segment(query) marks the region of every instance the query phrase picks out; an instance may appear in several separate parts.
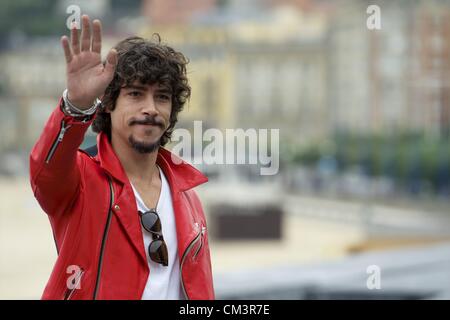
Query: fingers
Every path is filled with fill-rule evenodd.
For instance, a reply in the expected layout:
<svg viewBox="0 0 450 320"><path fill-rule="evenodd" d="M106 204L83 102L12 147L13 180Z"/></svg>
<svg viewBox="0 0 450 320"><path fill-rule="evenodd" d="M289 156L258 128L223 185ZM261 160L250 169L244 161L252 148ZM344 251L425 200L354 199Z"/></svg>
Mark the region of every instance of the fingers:
<svg viewBox="0 0 450 320"><path fill-rule="evenodd" d="M110 80L108 81L112 80L117 62L117 52L115 49L111 49L108 54L106 58L106 62L104 70L105 77L106 77Z"/></svg>
<svg viewBox="0 0 450 320"><path fill-rule="evenodd" d="M69 40L67 36L63 36L61 39L61 43L63 48L66 61L69 64L72 59L72 53L70 47Z"/></svg>
<svg viewBox="0 0 450 320"><path fill-rule="evenodd" d="M101 23L99 20L94 20L93 23L93 28L92 47L92 51L100 54L101 52L101 47L102 43L101 32L102 32Z"/></svg>
<svg viewBox="0 0 450 320"><path fill-rule="evenodd" d="M77 26L74 22L72 25L71 34L71 43L73 52L75 55L80 53L80 48L78 32Z"/></svg>
<svg viewBox="0 0 450 320"><path fill-rule="evenodd" d="M91 38L90 21L88 16L83 14L82 19L82 27L81 46L81 51L88 51L90 50L91 42Z"/></svg>
<svg viewBox="0 0 450 320"><path fill-rule="evenodd" d="M70 34L70 46L69 43L69 39L65 36L61 38L61 42L64 50L66 61L68 63L72 60L74 55L78 55L83 51L90 51L92 48L92 52L101 53L102 31L101 22L98 20L94 20L92 24L92 33L91 31L90 20L88 15L83 15L81 18L82 30L81 35L81 39L80 41L78 26L74 23L72 24ZM115 59L112 57L113 61Z"/></svg>

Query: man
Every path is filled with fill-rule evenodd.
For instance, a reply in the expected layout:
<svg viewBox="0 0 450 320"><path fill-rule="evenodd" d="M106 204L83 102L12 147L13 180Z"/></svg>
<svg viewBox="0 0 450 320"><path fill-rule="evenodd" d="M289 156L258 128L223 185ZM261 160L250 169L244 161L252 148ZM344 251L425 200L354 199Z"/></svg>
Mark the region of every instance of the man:
<svg viewBox="0 0 450 320"><path fill-rule="evenodd" d="M205 218L200 201L192 188L207 181L204 175L162 147L169 140L180 111L191 93L186 74L186 60L183 55L158 41L152 42L136 37L124 40L108 53L105 64L101 62L101 24L97 19L91 24L88 16L83 15L81 39L75 26L71 31L71 40L64 36L61 40L67 64L67 87L58 106L51 115L30 155L30 172L32 189L42 208L49 216L58 252L58 257L42 298L47 299L214 299L208 237ZM78 149L91 122L98 133L97 145L86 150Z"/></svg>

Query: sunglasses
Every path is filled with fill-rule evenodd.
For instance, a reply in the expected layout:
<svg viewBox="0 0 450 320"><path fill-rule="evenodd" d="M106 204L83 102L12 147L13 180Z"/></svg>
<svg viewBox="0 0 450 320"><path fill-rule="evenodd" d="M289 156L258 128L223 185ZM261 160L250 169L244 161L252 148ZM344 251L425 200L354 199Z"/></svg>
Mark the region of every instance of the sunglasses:
<svg viewBox="0 0 450 320"><path fill-rule="evenodd" d="M153 241L149 244L148 249L148 253L151 259L155 262L163 265L164 266L168 266L168 252L166 244L163 237L162 232L161 221L157 212L153 209L145 212L138 211L141 219L141 223L144 229L152 234Z"/></svg>

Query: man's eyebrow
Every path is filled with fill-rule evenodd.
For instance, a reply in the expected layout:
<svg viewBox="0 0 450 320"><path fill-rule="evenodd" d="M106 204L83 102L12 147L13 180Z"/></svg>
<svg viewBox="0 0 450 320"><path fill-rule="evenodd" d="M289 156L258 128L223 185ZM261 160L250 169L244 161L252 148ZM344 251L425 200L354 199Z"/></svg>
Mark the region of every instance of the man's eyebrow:
<svg viewBox="0 0 450 320"><path fill-rule="evenodd" d="M148 87L144 85L130 84L122 87L123 89L130 90L138 90L145 91L149 88ZM167 87L163 86L165 87L160 87L155 90L159 93L163 93L171 95L172 93L172 91L170 87Z"/></svg>
<svg viewBox="0 0 450 320"><path fill-rule="evenodd" d="M135 89L133 90L139 90L144 91L147 89L146 86L140 85L129 84L131 85L126 85L122 87L124 89L131 90Z"/></svg>
<svg viewBox="0 0 450 320"><path fill-rule="evenodd" d="M170 88L166 87L160 87L162 88L158 88L156 91L159 93L172 94L172 90Z"/></svg>

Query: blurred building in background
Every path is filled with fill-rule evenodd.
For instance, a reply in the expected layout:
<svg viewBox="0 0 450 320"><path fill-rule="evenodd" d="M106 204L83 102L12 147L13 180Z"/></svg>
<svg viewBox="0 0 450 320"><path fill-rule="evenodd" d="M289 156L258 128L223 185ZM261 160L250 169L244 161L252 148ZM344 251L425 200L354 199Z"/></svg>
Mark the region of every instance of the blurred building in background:
<svg viewBox="0 0 450 320"><path fill-rule="evenodd" d="M343 0L339 2L330 20L329 49L330 72L329 107L334 129L381 132L391 132L395 130L414 130L430 134L447 136L450 124L449 112L450 108L449 92L450 66L450 3L446 1L375 1L381 8L382 30L373 31L362 27L366 21L365 9L374 1Z"/></svg>
<svg viewBox="0 0 450 320"><path fill-rule="evenodd" d="M125 37L135 35L151 38L158 32L163 41L189 57L188 76L193 90L191 99L180 116L177 127L193 130L193 121L202 120L204 128L280 129L280 173L259 180L259 171L235 165L220 180L208 171L210 182L199 190L208 218L216 286L221 297L235 297L236 287L247 297L355 297L365 292L365 262L375 258L389 270L411 270L420 265L420 278L411 273L396 272L388 279L389 297L431 298L448 295L447 246L394 253L400 260L394 264L390 254L364 256L338 264L297 268L301 264L345 257L375 249L382 250L435 243L450 239L450 136L450 0L245 0L57 0L47 0L25 3L9 0L0 2L0 191L5 197L0 214L0 297L36 297L47 279L55 253L48 223L34 199L28 183L28 154L65 87L65 62L59 40L67 31L68 6L79 5L81 12L103 20L103 53ZM381 30L369 30L366 25L368 5L378 5L381 10ZM24 235L33 243L35 250L23 250ZM96 136L89 131L85 143L90 145ZM282 278L276 272L282 263L286 267ZM439 275L429 281L428 270ZM272 277L278 279L276 283L266 283ZM418 290L427 283L426 290Z"/></svg>
<svg viewBox="0 0 450 320"><path fill-rule="evenodd" d="M154 25L184 25L189 24L193 16L206 14L212 10L214 10L216 6L216 0L206 0L202 1L192 0L179 1L149 0L142 0L142 15L147 18L148 23Z"/></svg>
<svg viewBox="0 0 450 320"><path fill-rule="evenodd" d="M168 20L159 21L152 18L152 14L175 7L179 1L146 1L148 4L150 25L142 32L145 37L150 37L155 32L160 33L167 42L173 44L189 57L193 92L188 118L182 117L183 121L204 120L207 127L230 128L281 128L281 135L283 139L307 140L311 138L325 138L329 125L322 120L326 117L326 66L326 48L325 44L326 18L322 12L303 12L291 7L270 6L262 6L265 2L248 2L243 8L235 1L223 1L211 6L207 0L200 6L192 4L192 8L187 8L189 1L178 7L186 16L170 23L172 16L168 13Z"/></svg>
<svg viewBox="0 0 450 320"><path fill-rule="evenodd" d="M364 28L367 17L365 10L371 1L342 0L337 2L304 0L266 1L249 1L244 4L237 1L174 1L144 0L133 6L128 6L130 13L137 11L144 17L137 24L128 19L129 25L138 27L134 32L149 38L155 31L161 34L163 40L185 53L191 59L190 70L193 94L184 123L203 118L206 127L268 127L281 128L282 141L299 144L322 140L339 130L354 132L389 132L397 130L414 130L431 134L448 136L450 117L449 79L450 75L450 6L448 1L377 1L382 8L382 29L375 31ZM15 119L20 134L2 141L1 148L30 147L36 137L42 122L52 106L46 107L48 100L56 100L64 86L64 65L57 36L41 37L20 40L9 50L4 50L0 57L3 73L0 79L4 113L9 115L2 119ZM103 1L96 2L78 1L83 13L91 13L97 16L113 17L120 13L127 17L126 6L120 1ZM112 45L127 34L122 27L125 21L117 21L116 25L109 23L105 33L108 44ZM64 11L69 1L61 0L55 10L64 19L69 15ZM61 22L60 33L64 33L65 28ZM17 107L8 108L11 103Z"/></svg>

